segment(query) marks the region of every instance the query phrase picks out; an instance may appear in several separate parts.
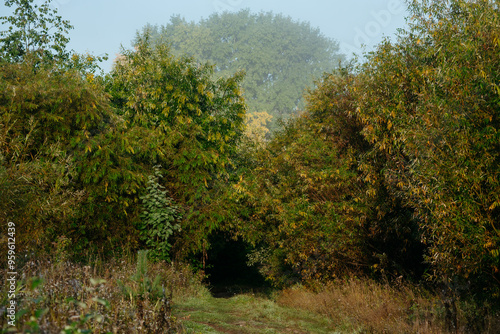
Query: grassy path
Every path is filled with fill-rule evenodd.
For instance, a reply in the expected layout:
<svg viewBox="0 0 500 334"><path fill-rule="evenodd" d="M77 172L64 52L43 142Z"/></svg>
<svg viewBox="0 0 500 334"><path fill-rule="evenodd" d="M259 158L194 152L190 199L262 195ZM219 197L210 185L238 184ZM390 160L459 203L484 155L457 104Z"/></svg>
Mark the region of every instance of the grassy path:
<svg viewBox="0 0 500 334"><path fill-rule="evenodd" d="M336 333L334 324L327 318L308 312L280 306L272 300L250 294L243 294L228 298L221 298L207 297L199 299L195 298L175 302L174 314L181 318L188 333L268 333L293 333L297 334L310 333Z"/></svg>

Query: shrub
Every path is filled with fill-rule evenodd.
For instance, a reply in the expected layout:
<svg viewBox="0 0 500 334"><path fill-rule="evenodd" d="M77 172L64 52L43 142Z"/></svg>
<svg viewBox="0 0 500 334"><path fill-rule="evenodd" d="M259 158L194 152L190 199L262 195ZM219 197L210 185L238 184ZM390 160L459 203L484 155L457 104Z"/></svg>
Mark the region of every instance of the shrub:
<svg viewBox="0 0 500 334"><path fill-rule="evenodd" d="M175 205L170 197L167 197L167 191L162 189L166 188L160 184L159 180L162 176L160 166L154 167L154 174L149 176L147 184L146 195L141 197L144 209L140 216L141 220L139 226L141 237L150 250L152 258L164 260L169 260L169 253L171 245L168 239L175 231L180 230L180 225L176 223L181 217L179 211L179 207Z"/></svg>

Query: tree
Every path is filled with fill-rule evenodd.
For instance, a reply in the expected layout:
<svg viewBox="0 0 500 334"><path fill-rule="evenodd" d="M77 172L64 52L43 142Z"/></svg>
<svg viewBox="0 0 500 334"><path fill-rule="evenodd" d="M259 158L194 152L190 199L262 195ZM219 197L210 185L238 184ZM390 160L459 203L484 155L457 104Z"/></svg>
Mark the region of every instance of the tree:
<svg viewBox="0 0 500 334"><path fill-rule="evenodd" d="M84 78L79 71L56 71L52 68L44 67L34 71L29 62L2 64L0 68L0 177L1 197L0 214L4 219L14 220L21 232L18 240L20 248L26 250L41 249L57 236L64 235L72 239L76 252L88 247L90 242L100 242L106 239L115 227L108 216L98 215L106 209L114 212L113 220L123 214L123 206L131 204L115 201L115 205L105 202L106 196L117 198L130 188L130 183L124 184L120 168L109 158L110 134L117 130L119 122L112 114L108 99L99 85ZM105 193L104 181L99 184L101 171L109 178L119 183L110 182ZM115 158L121 150L114 146L110 157ZM120 161L124 166L128 158L122 154ZM132 173L133 168L127 168L126 173ZM121 137L115 137L119 143ZM121 228L122 233L127 228Z"/></svg>
<svg viewBox="0 0 500 334"><path fill-rule="evenodd" d="M324 76L306 96L306 110L301 117L287 123L265 146L254 150L250 166L243 170L240 181L236 184L233 198L239 206L237 230L241 236L258 247L252 258L253 263L260 265L265 274L279 284L299 279L306 282L319 279L328 280L351 273L376 275L388 278L404 275L408 277L419 277L423 270L423 251L417 221L412 216L412 208L404 205L399 198L387 190L390 183L381 176L374 182L366 176L362 166L371 163L382 174L383 157L373 159L367 155L373 148L361 133L363 124L357 114L357 96L351 88L356 85L357 77L350 66Z"/></svg>
<svg viewBox="0 0 500 334"><path fill-rule="evenodd" d="M154 39L170 43L174 54L186 54L194 56L201 61L208 61L214 64L218 75L223 76L243 70L247 73L242 85L250 113L259 112L266 112L273 116L272 128L276 127L278 118L287 118L304 107L302 96L306 88L313 84L313 80L319 77L325 72L334 69L342 58L338 51L338 43L322 35L319 30L311 27L309 23L295 21L280 14L267 13L251 14L249 10L243 10L237 13L214 14L198 23L188 22L178 16L172 17L169 23L162 27L147 26L145 30L152 31Z"/></svg>
<svg viewBox="0 0 500 334"><path fill-rule="evenodd" d="M57 59L61 60L69 57L65 47L69 40L67 36L69 30L73 28L68 21L62 19L62 17L57 15L57 10L50 7L51 0L47 0L40 6L34 4L34 0L6 0L4 4L8 7L15 7L14 12L12 16L4 16L0 17L1 24L7 25L8 29L4 31L0 32L0 59L17 62L20 61L30 54L36 54L51 59Z"/></svg>
<svg viewBox="0 0 500 334"><path fill-rule="evenodd" d="M223 206L219 204L220 194L228 179L228 171L232 166L238 144L243 134L246 109L241 93L240 82L243 76L239 73L229 77L214 78L212 65L198 63L191 57L174 57L163 43L152 45L147 34L138 36L135 51L124 51L121 61L116 63L109 79L108 89L115 107L130 127L147 130L150 137L144 139L145 146L130 147L130 152L135 152L144 164L154 165L160 164L164 175L163 184L177 204L181 206L184 212L181 226L185 237L178 242L184 246L176 248L185 252L203 249L206 245L207 236L224 220Z"/></svg>
<svg viewBox="0 0 500 334"><path fill-rule="evenodd" d="M353 90L356 95L358 115L364 125L362 133L374 147L369 154L380 167L376 169L374 162L365 164L366 177L375 180L382 177L389 182L389 190L413 209L419 218L422 238L429 248L426 258L434 270L434 278L449 282L461 282L467 294L475 293L488 298L498 298L500 284L500 232L500 167L499 79L500 53L498 38L498 24L500 17L497 1L482 0L478 1L451 0L447 1L412 1L410 9L413 14L410 30L401 34L397 43L383 42L360 69L358 81Z"/></svg>

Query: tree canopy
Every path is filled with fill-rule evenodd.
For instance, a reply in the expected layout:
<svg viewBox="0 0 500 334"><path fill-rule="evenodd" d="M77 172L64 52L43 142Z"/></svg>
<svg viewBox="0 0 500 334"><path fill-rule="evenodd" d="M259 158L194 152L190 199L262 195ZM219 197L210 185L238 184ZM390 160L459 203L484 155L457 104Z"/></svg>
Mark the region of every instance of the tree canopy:
<svg viewBox="0 0 500 334"><path fill-rule="evenodd" d="M67 35L69 30L73 28L68 21L62 19L62 17L57 15L57 10L50 8L50 1L46 1L39 5L34 4L34 0L6 0L4 4L8 7L14 7L14 11L13 15L0 17L1 23L8 26L7 30L0 32L0 57L5 60L10 61L20 61L28 54L37 53L45 57L61 59L69 56L65 46L69 41Z"/></svg>
<svg viewBox="0 0 500 334"><path fill-rule="evenodd" d="M298 22L289 17L269 12L255 14L246 9L236 13L227 12L219 14L214 14L198 23L188 22L179 16L173 16L165 26L146 26L145 30L150 31L155 40L169 43L174 54L180 55L185 54L190 55L203 62L208 61L215 64L217 75L224 76L244 70L246 75L242 83L245 99L249 107L249 112L266 112L273 117L273 125L278 118L287 118L303 107L303 94L307 87L312 86L314 79L321 76L326 71L330 71L337 67L342 57L339 53L338 43L326 37L318 30L306 22Z"/></svg>
<svg viewBox="0 0 500 334"><path fill-rule="evenodd" d="M124 52L123 58L117 63L111 75L108 89L111 94L113 103L129 126L145 129L151 133L151 138L143 142L144 146L140 149L146 162L161 165L165 174L165 186L176 200L183 205L186 215L184 231L193 233L190 238L190 246L195 248L202 244L203 237L219 225L222 216L215 204L219 199L220 183L224 184L228 178L228 171L232 166L238 144L243 134L246 106L242 97L240 82L242 78L241 72L229 77L213 78L213 65L197 63L192 57L174 57L166 45L150 43L148 34L137 37L136 50Z"/></svg>
<svg viewBox="0 0 500 334"><path fill-rule="evenodd" d="M0 71L0 218L17 221L19 248L50 250L56 235L72 241L75 256L89 249L115 252L118 244L124 249L155 248L154 257L184 259L208 248L211 235L221 231L252 245L249 260L277 285L326 281L349 275L367 275L384 280L399 278L438 283L453 293L478 300L498 303L500 290L500 48L498 0L409 1L411 14L409 30L400 32L396 41L385 40L360 63L353 62L319 76L303 98L300 94L310 76L334 67L336 44L320 35L318 31L277 14L219 13L195 25L175 16L166 27L152 28L137 36L134 49L123 51L109 76L94 75L95 59L82 56L65 57L64 38L44 38L45 16L33 16L33 32L22 18L32 1L8 1L20 9L9 21L18 29L2 35ZM262 141L270 113L292 114L304 99L304 111L290 120L267 143ZM11 44L23 33L32 34L33 44ZM68 25L59 19L52 21L58 34ZM51 42L60 45L48 54L36 50L50 50ZM29 53L45 65L30 61ZM253 112L245 128L248 109Z"/></svg>
<svg viewBox="0 0 500 334"><path fill-rule="evenodd" d="M151 244L151 240L140 240L139 230L154 220L156 212L169 212L168 218L160 221L174 227L182 227L182 237L177 233L179 244L190 245L185 251L200 250L203 238L221 221L215 203L221 184L226 184L236 149L243 132L246 107L241 96L241 73L228 77L215 78L212 65L201 65L190 57L174 57L165 46L152 44L144 37L135 50L123 52L122 60L107 77L95 76L95 58L76 55L59 58L29 50L21 57L12 57L1 63L0 72L0 163L1 197L0 214L6 219L15 219L19 229L25 231L19 239L19 245L27 250L51 245L46 241L58 236L68 237L73 243L75 254L98 249L107 252L117 243L128 249ZM154 233L161 233L163 252L169 252L171 230L160 226ZM180 214L158 207L157 198ZM31 25L44 25L43 16L29 21ZM154 189L166 189L164 193L154 193ZM9 46L9 40L2 40L2 46ZM160 185L158 173L165 175ZM157 254L161 258L168 258L170 254ZM157 238L147 233L143 237ZM152 174L157 176L148 184ZM67 23L56 23L56 28Z"/></svg>
<svg viewBox="0 0 500 334"><path fill-rule="evenodd" d="M254 157L256 168L245 171L237 186L235 198L249 208L241 218L243 227L239 231L250 240L260 244L264 255L257 258L270 277L283 277L283 273L290 272L303 279L317 272L332 278L346 270L381 275L420 277L426 268L426 277L445 284L456 294L466 293L476 298L499 298L500 191L500 112L498 23L500 19L498 1L467 1L463 0L410 2L411 19L409 31L401 31L396 42L386 40L360 64L355 64L323 77L309 94L306 112L299 120L293 122Z"/></svg>

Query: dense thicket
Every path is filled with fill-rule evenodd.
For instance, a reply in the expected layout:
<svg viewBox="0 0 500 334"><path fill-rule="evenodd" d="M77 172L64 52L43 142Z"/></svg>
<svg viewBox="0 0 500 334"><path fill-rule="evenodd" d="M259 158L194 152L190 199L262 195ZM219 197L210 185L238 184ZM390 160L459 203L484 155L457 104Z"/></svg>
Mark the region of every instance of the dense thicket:
<svg viewBox="0 0 500 334"><path fill-rule="evenodd" d="M373 185L360 169L373 146L361 134L363 125L356 115L356 99L350 90L358 78L346 69L325 77L309 95L307 112L286 126L265 148L258 149L252 158L253 168L244 171L240 182L235 185L234 201L248 209L239 213L238 233L258 247L251 257L251 262L260 264L265 274L281 284L297 280L308 281L316 279L326 280L352 273L370 273L393 277L404 274L410 277L418 276L422 270L422 246L419 240L418 226L412 216L412 209L404 206L401 200L388 191L388 183L381 179ZM373 168L381 168L382 162L371 160Z"/></svg>
<svg viewBox="0 0 500 334"><path fill-rule="evenodd" d="M400 32L397 42L383 41L362 65L352 66L324 77L308 95L308 104L303 117L291 123L254 157L255 171L246 171L236 189L238 203L243 203L249 208L242 217L239 232L260 245L262 251L255 253L265 272L272 277L290 273L302 279L325 276L331 278L349 271L401 275L415 280L426 270L426 277L445 283L456 292L478 297L497 298L499 290L500 157L499 110L499 1L450 1L416 1L411 3L410 29Z"/></svg>
<svg viewBox="0 0 500 334"><path fill-rule="evenodd" d="M54 72L47 68L35 70L30 62L23 63L3 63L0 69L0 114L1 180L1 219L15 221L20 231L17 239L20 243L20 249L24 248L24 243L31 242L31 248L37 248L59 235L76 234L83 229L92 230L73 219L81 213L78 207L91 201L89 192L84 192L77 180L86 168L85 149L98 133L103 133L106 124L111 122L110 107L102 91L81 77L80 73L74 71Z"/></svg>
<svg viewBox="0 0 500 334"><path fill-rule="evenodd" d="M414 14L410 31L402 35L397 43L382 43L363 68L355 88L358 96L358 115L364 125L362 132L365 138L375 146L371 153L387 157L382 170L385 178L390 181L391 191L413 208L420 221L422 241L430 247L425 260L432 266L436 276L451 280L461 277L465 290L475 287L480 291L498 291L500 277L498 271L499 261L500 185L499 181L500 143L499 123L500 97L499 83L500 48L498 36L499 12L498 1L428 1L414 2L410 8ZM365 174L374 178L380 176L368 167Z"/></svg>
<svg viewBox="0 0 500 334"><path fill-rule="evenodd" d="M0 211L2 219L15 222L18 233L18 247L23 250L50 249L60 240L77 256L86 251L120 252L146 245L161 245L166 252L170 250L172 228L181 225L183 234L177 233L178 248L185 253L203 248L203 239L222 219L216 204L220 185L226 183L236 148L244 129L245 107L241 96L240 75L213 79L213 66L200 64L189 58L175 58L164 46L153 46L143 39L134 51L125 51L111 74L104 78L91 74L97 66L91 56L56 57L40 51L54 40L41 38L35 49L27 45L18 53L20 46L9 49L11 40L19 35L17 30L10 29L3 33L3 53L0 65L0 178L1 198ZM33 21L13 20L28 37L38 41L39 30L31 31L22 25L42 25L45 17L30 16ZM14 3L29 13L37 11L31 0ZM169 254L156 254L161 258L168 258ZM158 207L159 200L169 208ZM177 213L165 216L170 209ZM165 176L151 179L152 174Z"/></svg>
<svg viewBox="0 0 500 334"><path fill-rule="evenodd" d="M188 57L175 57L164 43L151 43L147 34L137 35L135 50L123 51L109 77L93 76L94 59L81 56L61 57L9 45L18 32L3 34L0 78L0 217L17 223L19 248L27 250L71 243L75 255L86 249L109 250L149 247L157 257L169 260L172 246L179 258L208 248L209 235L222 230L254 246L249 260L278 285L319 280L325 281L354 274L365 274L380 278L428 279L480 300L498 301L500 276L500 165L500 68L499 1L469 0L427 1L410 2L410 29L400 32L396 42L385 41L361 64L351 64L321 77L306 95L306 110L276 133L271 142L262 142L263 130L256 126L257 135L244 136L246 107L241 86L243 74L228 76L215 75L216 68ZM267 115L255 114L255 123L260 126ZM244 12L238 14L258 20Z"/></svg>
<svg viewBox="0 0 500 334"><path fill-rule="evenodd" d="M150 137L141 139L144 145L137 150L145 163L161 165L164 173L164 185L174 199L184 208L185 216L182 228L186 237L181 240L177 249L186 252L206 247L206 238L212 230L216 229L224 218L222 206L219 202L229 179L229 171L232 167L238 144L243 133L246 109L240 88L241 74L214 79L212 65L198 63L193 58L185 57L177 58L171 55L168 47L162 44L150 44L147 34L139 37L135 51L125 52L111 74L108 90L110 91L113 103L128 125L149 131Z"/></svg>

